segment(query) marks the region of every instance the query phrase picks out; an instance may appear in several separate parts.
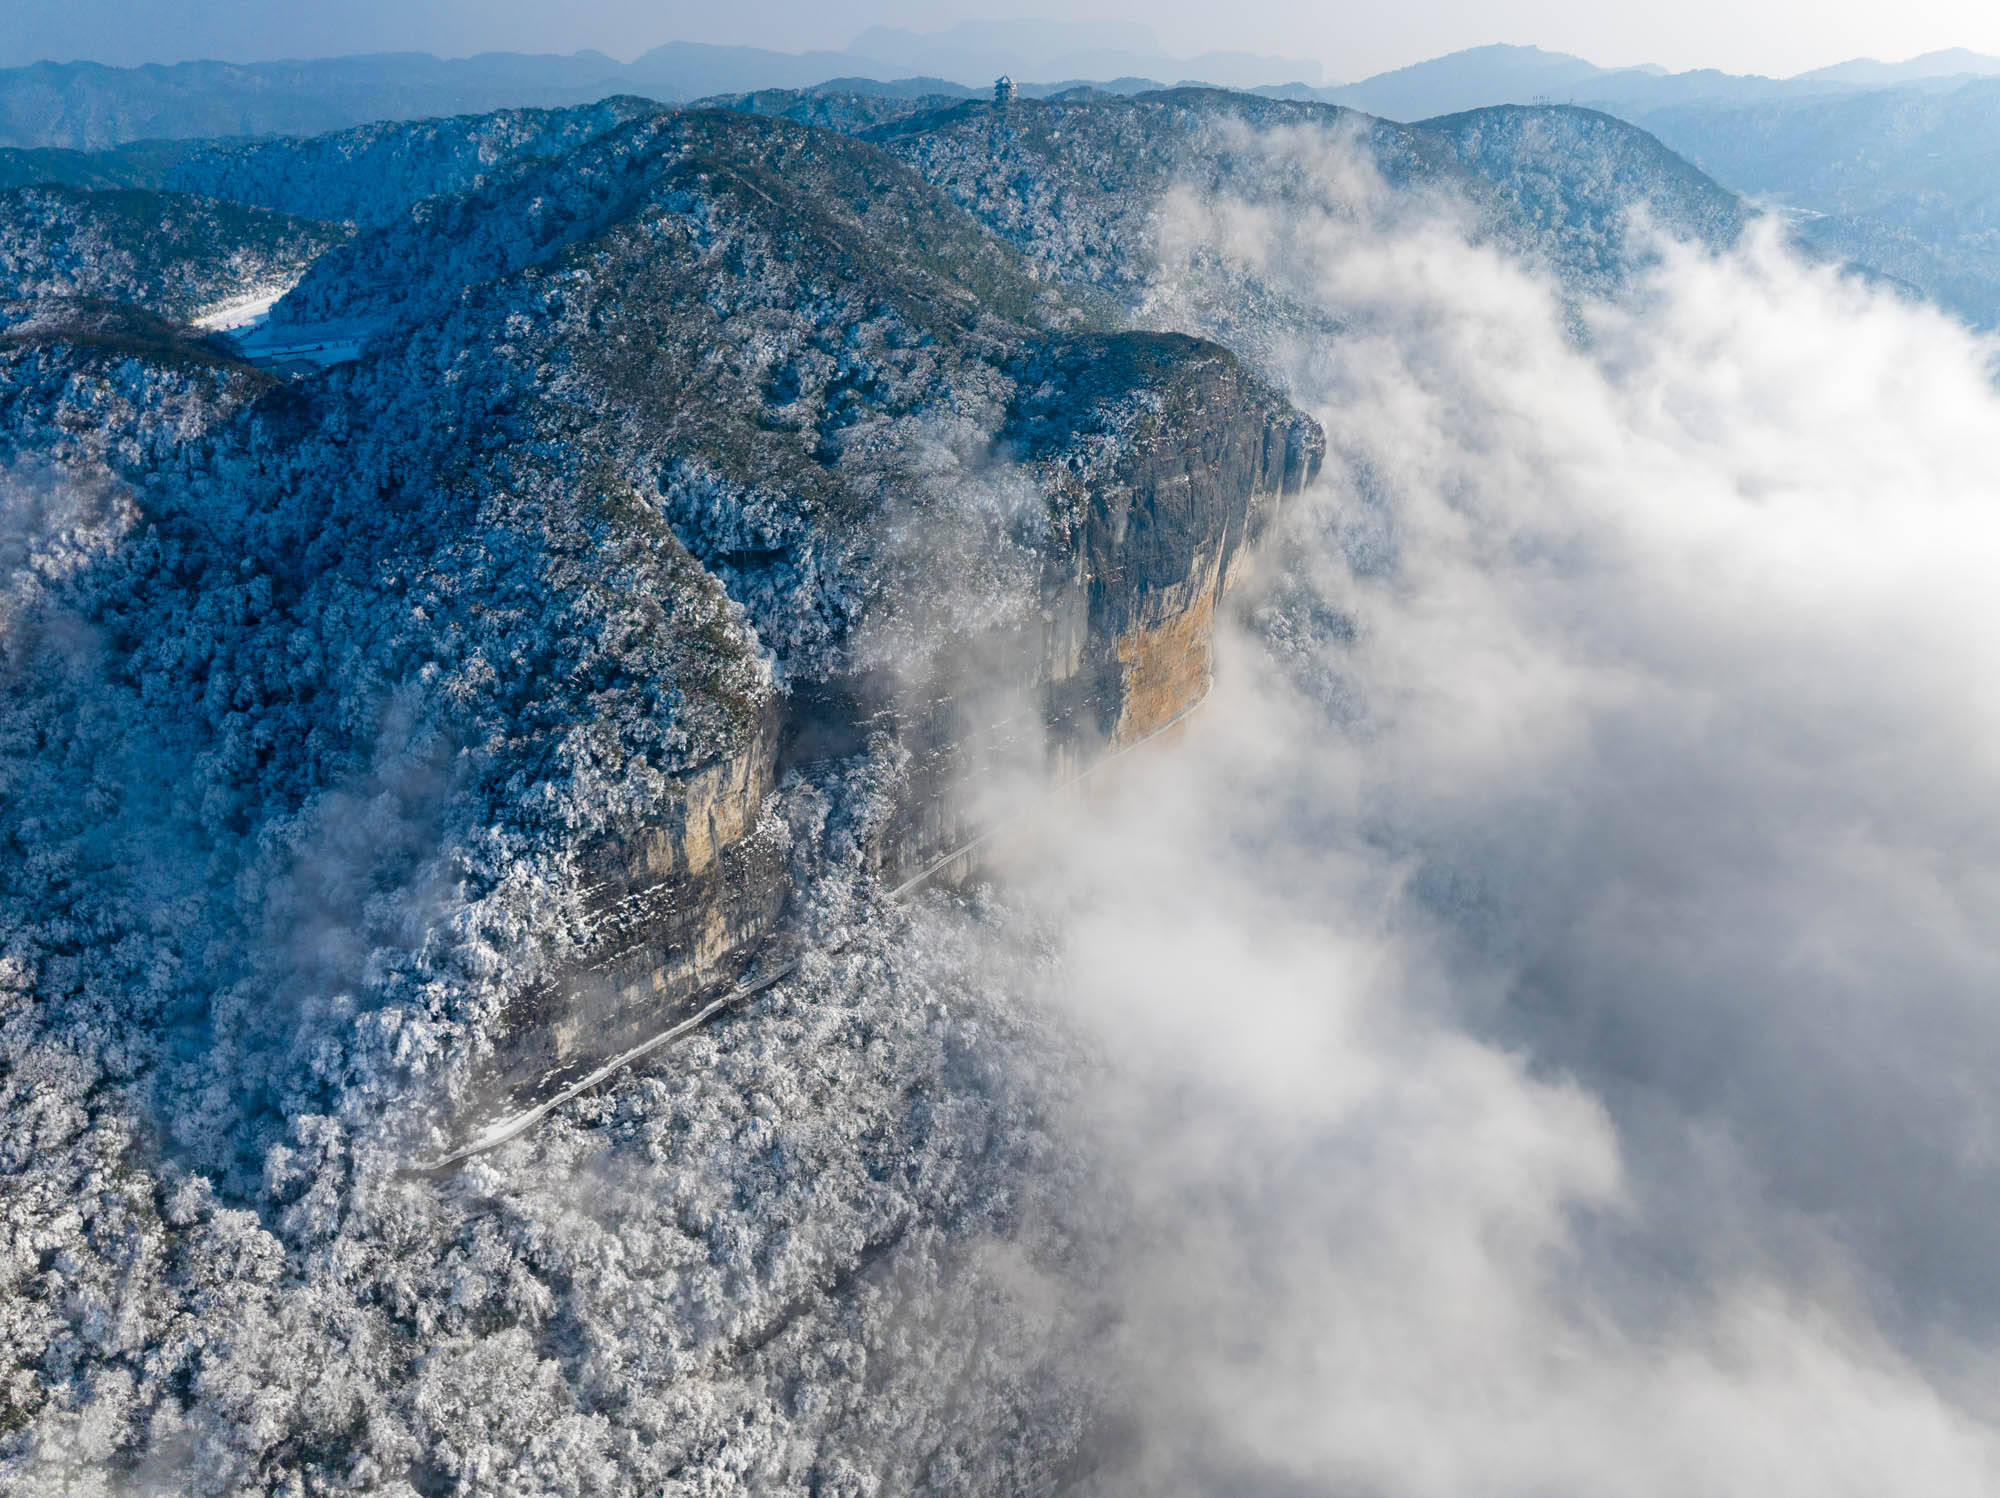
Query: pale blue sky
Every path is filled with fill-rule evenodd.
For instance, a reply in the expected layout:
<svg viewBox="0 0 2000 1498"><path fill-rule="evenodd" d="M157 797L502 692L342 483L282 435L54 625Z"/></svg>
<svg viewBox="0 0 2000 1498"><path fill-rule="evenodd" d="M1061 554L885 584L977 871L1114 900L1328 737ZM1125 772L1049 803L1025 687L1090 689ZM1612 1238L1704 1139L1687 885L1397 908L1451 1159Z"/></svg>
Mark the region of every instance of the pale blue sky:
<svg viewBox="0 0 2000 1498"><path fill-rule="evenodd" d="M1863 54L1892 60L1951 45L2000 54L2000 2L1978 0L1675 0L1672 4L1634 5L1612 0L1399 0L1395 5L1298 0L1158 0L1145 6L1126 0L920 2L916 0L739 0L727 6L675 0L272 0L0 0L0 66L46 57L88 57L121 64L203 57L244 60L385 50L425 50L453 56L481 50L571 51L592 46L624 58L671 39L746 43L792 51L845 46L865 25L878 23L932 31L966 18L1047 15L1145 21L1175 56L1222 48L1317 59L1331 77L1347 80L1466 46L1505 40L1576 52L1605 66L1657 62L1676 69L1699 66L1785 74Z"/></svg>

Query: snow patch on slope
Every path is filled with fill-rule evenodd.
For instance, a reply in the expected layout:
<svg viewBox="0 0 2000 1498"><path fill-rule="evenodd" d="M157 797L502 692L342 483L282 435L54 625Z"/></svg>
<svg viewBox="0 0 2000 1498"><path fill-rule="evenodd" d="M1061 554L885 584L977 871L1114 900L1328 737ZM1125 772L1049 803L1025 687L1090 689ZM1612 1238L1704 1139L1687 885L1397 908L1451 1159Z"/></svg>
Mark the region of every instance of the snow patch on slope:
<svg viewBox="0 0 2000 1498"><path fill-rule="evenodd" d="M192 320L194 326L212 332L246 330L261 325L269 316L274 306L298 281L294 278L282 284L259 286L225 299L198 313Z"/></svg>

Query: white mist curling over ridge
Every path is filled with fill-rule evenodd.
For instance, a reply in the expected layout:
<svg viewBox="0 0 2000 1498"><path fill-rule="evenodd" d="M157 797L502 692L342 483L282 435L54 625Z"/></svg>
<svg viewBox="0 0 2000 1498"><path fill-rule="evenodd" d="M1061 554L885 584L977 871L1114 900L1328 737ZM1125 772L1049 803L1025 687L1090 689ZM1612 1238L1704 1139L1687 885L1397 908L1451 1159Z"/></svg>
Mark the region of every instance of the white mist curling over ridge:
<svg viewBox="0 0 2000 1498"><path fill-rule="evenodd" d="M1228 645L1215 697L1184 745L1152 760L1034 857L1071 928L1061 994L1121 1058L1089 1121L1128 1177L1138 1212L1119 1285L1123 1385L1139 1437L1121 1489L1415 1494L1990 1493L2000 1479L2000 1102L2000 707L2000 479L1992 349L1944 319L1792 262L1767 234L1720 261L1671 246L1617 306L1582 309L1442 216L1397 224L1351 210L1252 219L1210 200L1177 217L1192 272L1253 280L1344 334L1258 345L1328 428L1328 475L1293 520L1249 633ZM1336 152L1329 196L1352 205L1355 168ZM1201 306L1206 291L1167 284L1158 306Z"/></svg>

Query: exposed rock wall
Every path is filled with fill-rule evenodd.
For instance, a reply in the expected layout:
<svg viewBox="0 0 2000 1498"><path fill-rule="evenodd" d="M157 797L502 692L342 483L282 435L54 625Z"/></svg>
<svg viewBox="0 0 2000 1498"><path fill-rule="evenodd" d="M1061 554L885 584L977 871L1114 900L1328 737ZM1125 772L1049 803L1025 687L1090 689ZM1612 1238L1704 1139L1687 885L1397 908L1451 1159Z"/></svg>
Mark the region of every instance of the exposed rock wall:
<svg viewBox="0 0 2000 1498"><path fill-rule="evenodd" d="M748 970L782 927L792 879L782 832L764 813L782 769L843 761L886 730L900 748L902 791L894 813L876 828L867 856L885 883L900 883L971 839L983 826L978 792L997 767L1051 781L1067 778L1109 750L1144 739L1188 711L1207 691L1216 608L1283 500L1311 482L1324 452L1320 431L1218 345L1177 335L1126 333L1064 340L1036 351L1016 376L1020 395L999 434L1001 448L1039 477L1049 506L1037 624L1021 636L966 641L925 687L872 677L796 683L740 751L683 777L677 795L647 827L589 850L583 860L590 935L585 957L512 1007L500 1064L500 1088L517 1102L547 1091L638 1042Z"/></svg>
<svg viewBox="0 0 2000 1498"><path fill-rule="evenodd" d="M1191 706L1207 690L1214 609L1283 499L1300 491L1316 474L1324 453L1323 437L1313 422L1292 409L1218 346L1176 335L1126 334L1073 346L1065 373L1071 383L1104 382L1115 394L1108 409L1125 414L1121 441L1079 474L1086 517L1078 538L1081 566L1071 585L1083 589L1088 623L1085 650L1075 674L1096 683L1096 731L1112 746L1144 738ZM1067 437L1070 448L1103 429L1100 416Z"/></svg>
<svg viewBox="0 0 2000 1498"><path fill-rule="evenodd" d="M1085 769L1105 752L1146 738L1196 706L1209 688L1215 611L1281 504L1316 477L1325 449L1320 429L1215 344L1176 335L1127 333L1067 342L1012 414L1007 436L1021 457L1041 470L1059 522L1044 565L1040 639L1024 649L990 648L981 657L1020 662L1017 682L947 682L920 704L859 700L874 722L896 717L908 761L906 798L872 850L883 879L900 883L982 830L977 783L996 768L1020 770L1024 755L1038 758L1041 777L1055 783ZM1024 697L1036 706L1032 726L994 729L989 720Z"/></svg>
<svg viewBox="0 0 2000 1498"><path fill-rule="evenodd" d="M768 713L743 748L681 777L676 794L656 820L632 835L601 841L580 859L591 933L585 958L510 1005L499 1083L507 1093L528 1097L639 1042L666 1016L717 984L733 981L779 922L791 890L782 837L764 814L775 785L777 720Z"/></svg>
<svg viewBox="0 0 2000 1498"><path fill-rule="evenodd" d="M688 774L662 816L633 835L605 842L584 857L592 945L585 959L512 1007L501 1086L518 1100L548 1089L635 1044L747 969L781 925L792 887L782 833L763 816L781 768L850 757L886 728L899 740L904 768L901 800L868 851L881 878L898 884L965 843L980 829L976 784L997 755L1018 770L1025 752L1048 780L1066 778L1108 750L1144 739L1195 706L1208 689L1216 608L1281 503L1315 477L1324 451L1320 430L1218 346L1183 336L1128 333L1068 341L1029 369L1002 440L1044 479L1052 514L1041 588L1039 639L969 642L981 681L940 678L926 692L872 678L799 684L738 753ZM996 744L991 719L997 700L1030 703L1004 744Z"/></svg>

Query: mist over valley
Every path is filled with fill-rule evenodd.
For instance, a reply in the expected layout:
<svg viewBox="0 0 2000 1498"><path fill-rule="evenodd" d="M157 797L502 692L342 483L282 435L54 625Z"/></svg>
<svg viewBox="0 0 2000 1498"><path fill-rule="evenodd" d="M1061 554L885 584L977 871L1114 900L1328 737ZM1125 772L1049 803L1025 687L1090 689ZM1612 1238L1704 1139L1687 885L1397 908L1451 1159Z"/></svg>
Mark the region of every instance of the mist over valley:
<svg viewBox="0 0 2000 1498"><path fill-rule="evenodd" d="M0 1485L23 1494L760 1494L1980 1495L2000 1482L2000 846L1998 270L1983 221L2000 86L1975 52L1766 78L1594 66L1535 48L1482 48L1350 84L1278 75L1279 46L1176 55L1139 26L1016 23L870 32L845 53L376 57L135 69L37 62L0 80Z"/></svg>

